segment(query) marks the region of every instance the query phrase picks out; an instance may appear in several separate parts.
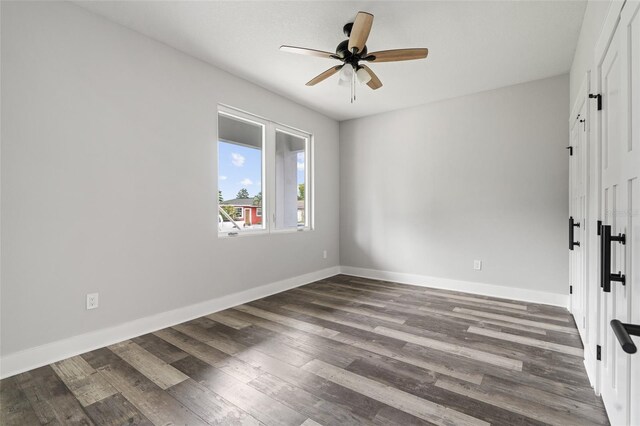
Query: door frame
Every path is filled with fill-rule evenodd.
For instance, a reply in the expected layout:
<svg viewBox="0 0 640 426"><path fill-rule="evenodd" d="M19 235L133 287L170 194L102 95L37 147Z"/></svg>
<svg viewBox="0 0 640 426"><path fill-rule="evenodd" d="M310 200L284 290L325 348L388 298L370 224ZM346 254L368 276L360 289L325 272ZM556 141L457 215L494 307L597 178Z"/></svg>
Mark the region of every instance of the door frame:
<svg viewBox="0 0 640 426"><path fill-rule="evenodd" d="M579 248L582 262L578 266L581 270L578 277L581 282L577 282L575 277L571 275L571 283L574 287L574 294L570 298L570 308L586 350L595 351L595 345L592 349L589 345L588 325L586 319L589 306L589 279L591 275L589 269L589 258L591 253L589 239L592 233L589 225L591 221L590 203L591 197L591 186L589 181L590 171L591 149L590 145L591 115L588 95L590 88L590 71L586 72L569 118L569 125L570 137L572 137L574 127L578 126L578 131L583 131L584 142L581 147L573 147L573 158L570 155L570 163L573 159L573 166L570 164L569 215L574 217L575 221L580 223L577 240L581 242ZM572 180L572 167L576 167L579 163L577 173L581 176L578 176L584 186L583 190L585 198L584 203L581 207L581 216L577 217L575 211L571 211L574 196L575 184ZM570 267L574 269L575 252L571 252ZM581 311L574 305L574 295L578 295L580 299L578 303ZM580 129L580 122L584 118L584 128ZM576 317L577 313L582 315L581 319ZM571 140L572 144L576 141Z"/></svg>

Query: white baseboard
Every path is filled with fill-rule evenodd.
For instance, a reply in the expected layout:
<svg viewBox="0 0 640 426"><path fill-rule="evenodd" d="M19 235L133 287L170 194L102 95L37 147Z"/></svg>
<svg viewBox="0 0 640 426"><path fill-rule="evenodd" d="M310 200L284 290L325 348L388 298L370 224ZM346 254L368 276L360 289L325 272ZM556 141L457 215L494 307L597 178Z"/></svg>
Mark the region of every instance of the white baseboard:
<svg viewBox="0 0 640 426"><path fill-rule="evenodd" d="M569 296L560 294L544 292L513 287L509 287L490 284L433 277L421 275L377 270L346 266L340 266L341 273L365 278L383 280L419 286L426 287L457 291L499 298L551 305L566 308L568 307Z"/></svg>
<svg viewBox="0 0 640 426"><path fill-rule="evenodd" d="M337 266L290 278L192 305L161 313L115 326L90 332L10 354L0 358L0 378L5 378L64 359L177 324L248 302L332 276L340 274L340 267Z"/></svg>
<svg viewBox="0 0 640 426"><path fill-rule="evenodd" d="M64 359L177 324L290 289L342 273L365 278L385 280L412 285L458 291L500 298L567 307L569 298L565 295L489 284L432 277L419 275L344 266L336 266L272 283L196 304L161 313L115 326L90 332L10 354L0 358L0 378L5 378Z"/></svg>

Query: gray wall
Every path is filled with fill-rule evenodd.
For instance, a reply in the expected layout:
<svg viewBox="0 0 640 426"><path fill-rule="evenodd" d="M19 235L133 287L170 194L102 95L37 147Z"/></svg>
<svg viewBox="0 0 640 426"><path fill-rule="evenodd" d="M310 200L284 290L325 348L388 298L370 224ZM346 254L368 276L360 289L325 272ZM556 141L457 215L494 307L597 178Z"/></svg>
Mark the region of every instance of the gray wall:
<svg viewBox="0 0 640 426"><path fill-rule="evenodd" d="M340 170L341 178L340 255L341 265L493 284L567 294L568 270L566 241L568 209L568 162L567 158L569 83L568 76L564 75L417 107L340 123ZM473 259L483 260L483 271L473 271Z"/></svg>
<svg viewBox="0 0 640 426"><path fill-rule="evenodd" d="M2 3L2 187L1 338L3 355L68 337L207 300L279 280L338 265L338 126L337 122L104 19L68 3ZM315 232L223 239L217 238L216 111L220 102L314 133L315 139ZM86 312L85 294L100 292L100 308ZM322 259L322 249L328 249L328 259Z"/></svg>

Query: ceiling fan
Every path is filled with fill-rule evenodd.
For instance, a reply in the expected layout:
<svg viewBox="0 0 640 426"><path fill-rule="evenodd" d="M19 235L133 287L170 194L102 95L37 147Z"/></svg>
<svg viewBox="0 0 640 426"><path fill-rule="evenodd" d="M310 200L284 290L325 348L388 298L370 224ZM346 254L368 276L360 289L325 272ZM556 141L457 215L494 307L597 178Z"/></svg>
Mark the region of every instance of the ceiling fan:
<svg viewBox="0 0 640 426"><path fill-rule="evenodd" d="M306 86L313 86L323 81L336 73L340 72L340 84L351 83L351 102L355 101L355 79L375 90L382 87L382 83L375 73L366 65L360 62L369 62L373 63L403 61L427 58L428 48L396 49L372 52L368 52L366 44L373 22L374 16L370 13L359 11L354 21L343 26L343 30L348 39L338 44L335 53L312 49L285 45L281 46L280 50L293 53L339 60L344 64L332 67L307 82Z"/></svg>

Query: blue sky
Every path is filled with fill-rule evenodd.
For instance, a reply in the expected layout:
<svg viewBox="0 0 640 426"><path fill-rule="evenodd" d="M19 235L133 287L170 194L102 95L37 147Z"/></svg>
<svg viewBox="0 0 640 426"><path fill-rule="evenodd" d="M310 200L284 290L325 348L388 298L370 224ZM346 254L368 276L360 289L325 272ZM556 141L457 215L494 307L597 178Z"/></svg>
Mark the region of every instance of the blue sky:
<svg viewBox="0 0 640 426"><path fill-rule="evenodd" d="M218 146L219 163L218 172L218 189L222 191L224 201L235 198L238 192L242 188L246 188L252 197L261 191L262 163L260 150L219 141ZM298 153L298 162L297 179L298 183L304 182L304 153Z"/></svg>

